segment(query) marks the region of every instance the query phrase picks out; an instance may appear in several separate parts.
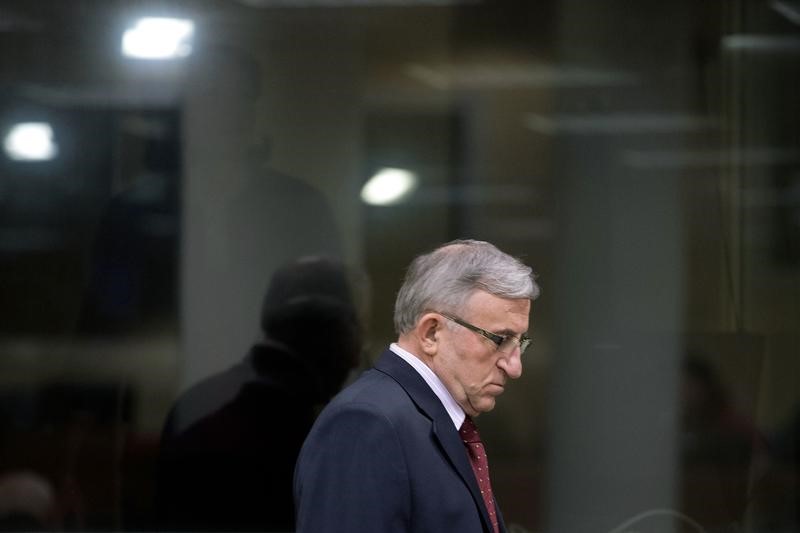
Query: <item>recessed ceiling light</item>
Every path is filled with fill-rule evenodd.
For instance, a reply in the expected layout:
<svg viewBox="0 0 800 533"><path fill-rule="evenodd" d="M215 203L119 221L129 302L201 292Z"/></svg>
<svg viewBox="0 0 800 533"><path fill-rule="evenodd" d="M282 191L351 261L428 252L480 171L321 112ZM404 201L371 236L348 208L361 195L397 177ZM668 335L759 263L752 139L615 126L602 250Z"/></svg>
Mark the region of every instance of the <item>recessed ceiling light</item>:
<svg viewBox="0 0 800 533"><path fill-rule="evenodd" d="M58 153L58 147L54 140L54 134L51 125L45 122L28 122L15 124L7 134L4 140L4 151L9 158L16 161L46 161L54 159Z"/></svg>
<svg viewBox="0 0 800 533"><path fill-rule="evenodd" d="M361 191L361 197L364 202L371 205L391 205L399 202L408 196L415 188L417 184L417 178L415 174L407 170L396 168L383 168L376 173L364 186Z"/></svg>
<svg viewBox="0 0 800 533"><path fill-rule="evenodd" d="M194 23L190 20L186 19L159 17L146 17L140 19L131 27L124 32L122 40L122 51L125 56L142 59L160 60L180 58L188 56L192 49L191 41L194 31Z"/></svg>

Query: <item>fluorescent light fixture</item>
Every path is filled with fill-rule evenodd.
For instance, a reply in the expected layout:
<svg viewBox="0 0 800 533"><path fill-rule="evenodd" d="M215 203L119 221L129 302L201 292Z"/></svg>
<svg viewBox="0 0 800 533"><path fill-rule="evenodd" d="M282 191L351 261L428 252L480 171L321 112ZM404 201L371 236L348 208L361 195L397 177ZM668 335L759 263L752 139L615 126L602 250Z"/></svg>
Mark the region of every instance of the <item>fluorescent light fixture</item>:
<svg viewBox="0 0 800 533"><path fill-rule="evenodd" d="M773 148L751 148L736 150L630 150L623 152L622 157L624 164L629 167L640 169L676 169L689 167L694 168L716 168L729 165L752 167L767 167L777 165L787 165L800 163L800 152L795 149Z"/></svg>
<svg viewBox="0 0 800 533"><path fill-rule="evenodd" d="M143 59L160 60L180 58L188 56L192 49L191 41L194 31L194 24L191 20L185 19L158 17L146 17L138 20L135 25L124 32L122 40L122 51L125 56Z"/></svg>
<svg viewBox="0 0 800 533"><path fill-rule="evenodd" d="M549 135L562 133L609 134L664 133L683 131L700 131L714 128L717 122L707 117L674 113L592 113L587 114L558 114L549 116L534 114L527 114L524 120L526 127L536 132Z"/></svg>
<svg viewBox="0 0 800 533"><path fill-rule="evenodd" d="M724 49L732 51L745 50L755 52L782 52L795 53L800 52L800 37L793 35L745 34L731 34L722 38L722 45Z"/></svg>
<svg viewBox="0 0 800 533"><path fill-rule="evenodd" d="M800 2L796 1L775 0L770 3L773 10L779 13L794 24L800 25Z"/></svg>
<svg viewBox="0 0 800 533"><path fill-rule="evenodd" d="M361 191L361 197L364 202L370 205L389 205L397 203L404 199L416 188L417 182L417 178L414 173L407 170L396 168L383 168L378 171L363 187Z"/></svg>
<svg viewBox="0 0 800 533"><path fill-rule="evenodd" d="M252 8L316 8L365 7L405 7L428 6L447 6L452 5L476 3L476 0L239 0L239 3Z"/></svg>
<svg viewBox="0 0 800 533"><path fill-rule="evenodd" d="M630 86L638 83L638 78L630 73L573 66L555 66L531 63L504 63L495 62L458 65L450 64L441 64L429 65L417 63L407 64L404 70L406 75L435 89L462 88L468 89L517 87L532 88L569 88Z"/></svg>
<svg viewBox="0 0 800 533"><path fill-rule="evenodd" d="M58 147L54 140L53 130L50 124L45 122L28 122L15 124L7 134L4 140L4 151L9 158L16 161L46 161L54 159L58 153Z"/></svg>

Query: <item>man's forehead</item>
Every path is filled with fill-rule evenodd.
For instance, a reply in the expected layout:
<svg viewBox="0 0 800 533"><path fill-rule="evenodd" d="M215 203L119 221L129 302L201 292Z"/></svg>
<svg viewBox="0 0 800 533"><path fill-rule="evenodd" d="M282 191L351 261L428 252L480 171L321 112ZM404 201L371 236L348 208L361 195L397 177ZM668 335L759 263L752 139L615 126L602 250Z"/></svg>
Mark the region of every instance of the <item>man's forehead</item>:
<svg viewBox="0 0 800 533"><path fill-rule="evenodd" d="M505 298L480 290L482 291L475 291L468 299L466 303L466 311L472 314L487 315L492 315L494 319L503 320L528 320L531 306L531 300L527 298Z"/></svg>
<svg viewBox="0 0 800 533"><path fill-rule="evenodd" d="M469 296L467 299L467 303L482 303L487 304L491 302L494 305L510 307L508 308L530 307L531 301L529 298L510 298L494 294L482 289L475 289Z"/></svg>

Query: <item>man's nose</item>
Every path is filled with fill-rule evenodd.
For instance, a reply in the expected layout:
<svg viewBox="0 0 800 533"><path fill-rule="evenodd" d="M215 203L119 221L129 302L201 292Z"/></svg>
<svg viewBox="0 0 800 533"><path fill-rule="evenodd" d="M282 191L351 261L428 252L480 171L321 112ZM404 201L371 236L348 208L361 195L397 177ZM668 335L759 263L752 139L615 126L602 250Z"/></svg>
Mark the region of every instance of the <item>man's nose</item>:
<svg viewBox="0 0 800 533"><path fill-rule="evenodd" d="M511 353L505 354L498 360L498 366L512 379L518 379L522 374L522 369L521 356L519 347L515 347Z"/></svg>

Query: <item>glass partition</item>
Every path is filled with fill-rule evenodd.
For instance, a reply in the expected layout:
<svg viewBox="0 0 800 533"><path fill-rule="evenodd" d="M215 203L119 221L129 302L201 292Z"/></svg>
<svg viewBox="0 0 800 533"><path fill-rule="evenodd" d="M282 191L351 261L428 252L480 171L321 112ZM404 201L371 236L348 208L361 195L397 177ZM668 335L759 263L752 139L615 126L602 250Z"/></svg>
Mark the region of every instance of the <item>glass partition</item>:
<svg viewBox="0 0 800 533"><path fill-rule="evenodd" d="M543 294L534 304L523 375L479 422L491 459L494 490L511 532L715 531L784 532L800 530L798 435L800 421L800 2L785 0L678 1L480 0L3 0L0 13L0 524L5 530L292 530L292 461L313 417L334 390L359 375L395 337L392 320L395 294L413 257L458 237L486 240L535 267ZM278 392L255 387L266 371L301 377L271 354L287 350L330 354L318 383L299 378ZM272 452L286 458L278 468L263 459Z"/></svg>

